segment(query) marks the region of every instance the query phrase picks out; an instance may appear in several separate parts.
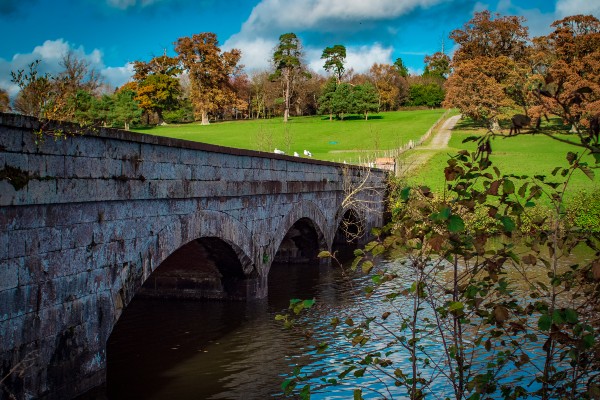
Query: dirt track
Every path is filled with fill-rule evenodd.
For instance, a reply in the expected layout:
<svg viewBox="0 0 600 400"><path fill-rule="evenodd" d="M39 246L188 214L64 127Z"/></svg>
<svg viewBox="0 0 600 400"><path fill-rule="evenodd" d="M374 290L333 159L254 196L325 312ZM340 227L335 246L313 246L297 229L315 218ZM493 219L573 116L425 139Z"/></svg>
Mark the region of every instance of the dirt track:
<svg viewBox="0 0 600 400"><path fill-rule="evenodd" d="M405 175L419 168L428 162L431 157L438 151L446 148L451 137L452 130L461 117L460 115L459 115L448 118L427 145L417 147L410 151L406 158L401 163L399 171L400 171L400 175Z"/></svg>

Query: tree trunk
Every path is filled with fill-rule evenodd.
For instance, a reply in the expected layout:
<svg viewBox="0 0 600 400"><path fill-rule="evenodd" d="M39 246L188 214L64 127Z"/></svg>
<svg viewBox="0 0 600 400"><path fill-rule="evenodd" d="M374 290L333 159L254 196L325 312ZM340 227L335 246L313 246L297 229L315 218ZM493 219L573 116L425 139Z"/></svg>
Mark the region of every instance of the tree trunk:
<svg viewBox="0 0 600 400"><path fill-rule="evenodd" d="M333 113L330 112L329 116L329 120L332 121L333 119Z"/></svg>
<svg viewBox="0 0 600 400"><path fill-rule="evenodd" d="M366 111L365 114L365 119L367 122L368 118L368 111Z"/></svg>
<svg viewBox="0 0 600 400"><path fill-rule="evenodd" d="M290 97L290 81L289 72L284 73L285 81L285 103L284 118L284 122L287 122L289 117Z"/></svg>
<svg viewBox="0 0 600 400"><path fill-rule="evenodd" d="M129 123L130 122L126 121L124 123L124 129L127 131L129 131L130 128Z"/></svg>
<svg viewBox="0 0 600 400"><path fill-rule="evenodd" d="M201 113L201 125L209 125L210 123L208 118L208 114L206 110L202 110Z"/></svg>
<svg viewBox="0 0 600 400"><path fill-rule="evenodd" d="M493 131L500 131L501 128L500 127L499 123L497 119L494 119L491 121L490 128Z"/></svg>

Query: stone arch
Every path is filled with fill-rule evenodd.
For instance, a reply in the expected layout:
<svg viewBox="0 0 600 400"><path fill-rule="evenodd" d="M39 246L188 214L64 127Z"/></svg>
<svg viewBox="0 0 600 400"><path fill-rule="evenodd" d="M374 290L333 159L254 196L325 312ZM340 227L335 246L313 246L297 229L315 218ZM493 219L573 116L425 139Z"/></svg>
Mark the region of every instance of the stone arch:
<svg viewBox="0 0 600 400"><path fill-rule="evenodd" d="M289 212L285 216L278 226L272 238L271 245L267 254L270 261L267 267L269 267L276 253L282 244L287 234L297 222L301 221L313 227L317 236L318 246L323 249L329 249L331 244L332 239L329 232L327 219L320 209L312 202L306 201L295 204ZM262 273L265 277L268 273L268 269Z"/></svg>
<svg viewBox="0 0 600 400"><path fill-rule="evenodd" d="M366 222L367 216L362 212L352 207L340 207L335 214L335 218L333 226L332 236L334 238L343 221L349 214L352 215L358 225L359 232L358 233L360 237L365 236L368 232L366 231L368 227Z"/></svg>
<svg viewBox="0 0 600 400"><path fill-rule="evenodd" d="M332 251L337 252L338 259L345 261L351 259L354 251L362 241L361 239L365 236L367 227L364 220L364 216L358 211L351 207L346 207L338 209L332 231L333 238Z"/></svg>
<svg viewBox="0 0 600 400"><path fill-rule="evenodd" d="M111 290L112 296L113 326L116 322L123 310L155 270L172 254L185 245L201 238L216 238L229 245L238 258L244 275L251 279L257 275L254 263L254 250L252 240L252 235L248 228L239 221L224 212L201 210L192 214L180 215L172 215L165 218L164 227L154 235L136 247L135 252L139 255L137 263L125 263L116 274ZM254 287L248 287L249 295L253 296L252 291L259 290Z"/></svg>

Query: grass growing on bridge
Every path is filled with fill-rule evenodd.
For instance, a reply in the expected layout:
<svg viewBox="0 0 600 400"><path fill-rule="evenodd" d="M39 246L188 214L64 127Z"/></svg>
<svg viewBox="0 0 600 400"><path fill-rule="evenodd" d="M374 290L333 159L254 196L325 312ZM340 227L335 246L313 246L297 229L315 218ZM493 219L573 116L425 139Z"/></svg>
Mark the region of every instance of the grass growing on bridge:
<svg viewBox="0 0 600 400"><path fill-rule="evenodd" d="M162 126L135 130L138 132L238 148L271 152L277 148L292 156L295 151L303 157L303 150L308 149L316 159L343 162L355 162L361 159L384 156L384 151L400 147L409 141L419 139L438 119L444 112L443 108L433 110L416 110L380 113L370 116L367 122L361 117L351 116L342 121L329 121L328 117L317 116L307 117L294 117L285 125L280 118L264 120L244 120L212 123L208 126L202 126L198 123Z"/></svg>
<svg viewBox="0 0 600 400"><path fill-rule="evenodd" d="M584 149L553 140L542 134L528 134L511 137L498 136L492 142L492 154L491 159L494 165L498 167L502 174L527 175L527 176L544 175L548 181L561 181L562 177L553 177L551 173L555 167L567 167L568 163L566 159L567 152L580 152ZM475 142L461 143L466 137L476 135L483 135L486 131L463 119L456 126L452 132L452 136L447 148L439 151L431 158L425 166L415 171L407 179L410 184L423 184L428 186L438 193L442 192L444 188L444 169L450 156L455 154L463 148L473 152L476 148ZM571 198L581 191L591 192L600 186L599 175L592 181L580 171L575 172L566 197ZM562 135L563 138L577 142L577 138L572 135ZM590 155L584 161L593 166L595 161ZM508 128L503 132L508 135Z"/></svg>

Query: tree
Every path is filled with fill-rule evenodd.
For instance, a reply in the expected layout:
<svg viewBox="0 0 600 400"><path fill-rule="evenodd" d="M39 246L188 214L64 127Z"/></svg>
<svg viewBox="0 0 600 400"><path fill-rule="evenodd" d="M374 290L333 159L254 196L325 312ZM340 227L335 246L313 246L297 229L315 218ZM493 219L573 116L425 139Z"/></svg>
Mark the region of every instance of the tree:
<svg viewBox="0 0 600 400"><path fill-rule="evenodd" d="M273 62L275 69L275 76L279 77L283 80L284 88L284 122L287 122L289 117L290 101L294 76L294 74L301 66L301 59L302 53L300 39L293 33L286 33L279 36L279 43L275 49L273 56Z"/></svg>
<svg viewBox="0 0 600 400"><path fill-rule="evenodd" d="M522 25L525 21L524 17L510 16L501 16L497 13L493 18L489 11L476 12L474 17L464 25L463 29L458 29L451 32L450 36L459 47L453 57L453 62L458 64L463 61L483 57L493 58L503 56L518 61L526 59L528 55L528 28Z"/></svg>
<svg viewBox="0 0 600 400"><path fill-rule="evenodd" d="M369 80L375 87L378 93L379 103L379 107L384 110L394 110L407 99L408 85L406 79L399 74L396 67L388 64L380 64L374 63L369 71Z"/></svg>
<svg viewBox="0 0 600 400"><path fill-rule="evenodd" d="M138 61L134 62L134 74L133 78L136 83L136 93L135 100L139 102L139 106L147 115L156 114L159 124L164 121L163 112L171 110L177 107L181 92L179 81L176 76L181 72L177 58L169 57L165 55L153 58L148 62Z"/></svg>
<svg viewBox="0 0 600 400"><path fill-rule="evenodd" d="M581 138L590 144L597 143L597 133L595 138L588 137L587 130L592 131L591 126L598 121L600 114L600 21L592 16L575 15L556 21L551 25L555 30L546 36L535 38L532 62L534 69L527 86L531 88L530 96L536 103L535 114L553 114L561 117L565 123L570 124Z"/></svg>
<svg viewBox="0 0 600 400"><path fill-rule="evenodd" d="M235 94L231 86L230 77L236 73L238 68L238 63L241 57L241 52L236 49L222 53L218 45L217 36L213 33L208 32L193 35L192 37L182 37L177 40L175 49L182 64L189 74L191 87L190 99L194 107L195 113L201 117L202 125L209 125L208 114L217 111L221 108L234 103L235 99Z"/></svg>
<svg viewBox="0 0 600 400"><path fill-rule="evenodd" d="M405 78L408 77L409 73L408 74L408 69L404 64L401 58L397 58L393 65L397 72L400 76Z"/></svg>
<svg viewBox="0 0 600 400"><path fill-rule="evenodd" d="M453 31L450 36L459 46L453 57L452 64L454 72L449 78L446 84L447 93L445 103L445 107L458 107L465 115L489 124L495 129L499 128L498 123L499 117L519 106L523 108L527 115L528 105L526 101L526 79L529 68L528 59L529 53L527 28L521 25L524 19L520 17L502 17L498 15L493 20L488 10L476 14L462 29Z"/></svg>
<svg viewBox="0 0 600 400"><path fill-rule="evenodd" d="M296 110L296 115L312 115L316 114L319 107L318 100L323 86L326 80L321 74L304 73L300 75L301 79L295 90L294 103Z"/></svg>
<svg viewBox="0 0 600 400"><path fill-rule="evenodd" d="M353 100L353 108L356 112L361 113L365 116L365 120L368 120L368 116L369 112L377 112L379 107L378 106L378 96L376 88L372 84L368 82L362 85L358 85L353 88L353 92L352 96Z"/></svg>
<svg viewBox="0 0 600 400"><path fill-rule="evenodd" d="M342 120L344 119L344 115L353 112L354 108L353 101L353 88L351 84L346 83L342 83L337 85L332 97L332 106L333 112Z"/></svg>
<svg viewBox="0 0 600 400"><path fill-rule="evenodd" d="M20 90L14 102L14 110L22 114L42 118L46 114L46 110L52 98L52 89L51 78L49 74L39 75L38 68L40 61L36 60L29 65L29 71L27 74L23 69L16 72L11 72L13 82L19 86Z"/></svg>
<svg viewBox="0 0 600 400"><path fill-rule="evenodd" d="M66 121L74 120L76 102L74 98L78 92L82 90L93 93L100 87L101 83L98 73L90 67L89 62L77 58L73 53L69 52L63 58L60 64L64 68L58 75L52 75L47 73L42 75L37 72L41 61L37 60L29 65L29 73L22 70L11 72L12 81L18 85L20 89L14 104L15 110L21 113L39 118Z"/></svg>
<svg viewBox="0 0 600 400"><path fill-rule="evenodd" d="M446 79L450 72L450 57L445 54L441 52L437 52L430 56L426 56L424 60L425 64L425 70L424 74Z"/></svg>
<svg viewBox="0 0 600 400"><path fill-rule="evenodd" d="M325 59L325 63L323 67L327 72L333 73L336 78L337 84L340 83L345 70L344 65L346 57L346 50L345 46L341 45L335 45L332 47L328 47L324 49L320 59Z"/></svg>
<svg viewBox="0 0 600 400"><path fill-rule="evenodd" d="M5 89L1 88L0 89L0 112L9 112L10 110L10 100L8 94L8 93Z"/></svg>
<svg viewBox="0 0 600 400"><path fill-rule="evenodd" d="M115 123L123 125L125 130L129 130L130 124L138 120L143 112L134 98L135 94L133 91L126 89L115 92L114 101L110 116Z"/></svg>
<svg viewBox="0 0 600 400"><path fill-rule="evenodd" d="M409 104L413 106L441 107L440 106L444 100L445 94L443 89L438 85L434 83L430 83L426 84L415 84L410 87Z"/></svg>
<svg viewBox="0 0 600 400"><path fill-rule="evenodd" d="M337 86L336 79L330 78L323 87L321 94L318 100L319 108L318 110L320 114L329 114L329 120L332 121L333 120L334 106L334 96Z"/></svg>

